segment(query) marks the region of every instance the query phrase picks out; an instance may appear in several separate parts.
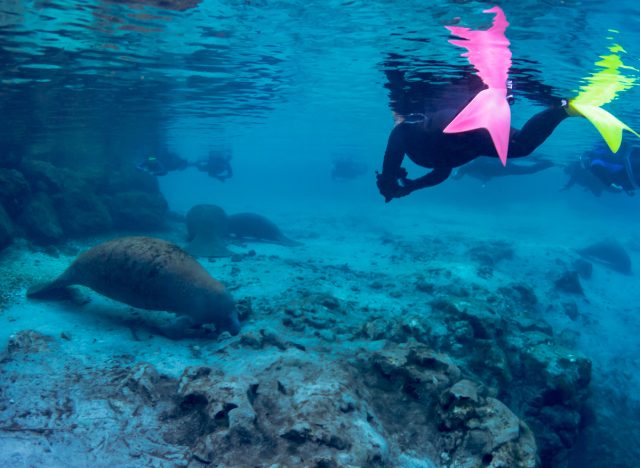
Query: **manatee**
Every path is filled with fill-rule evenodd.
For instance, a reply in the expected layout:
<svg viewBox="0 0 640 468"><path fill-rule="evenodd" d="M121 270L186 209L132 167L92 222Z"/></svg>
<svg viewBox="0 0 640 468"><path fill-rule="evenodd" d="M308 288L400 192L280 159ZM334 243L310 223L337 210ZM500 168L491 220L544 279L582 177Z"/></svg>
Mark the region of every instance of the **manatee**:
<svg viewBox="0 0 640 468"><path fill-rule="evenodd" d="M613 239L606 239L592 244L584 248L576 250L580 255L589 260L595 261L623 274L631 274L631 260L627 252L619 242Z"/></svg>
<svg viewBox="0 0 640 468"><path fill-rule="evenodd" d="M225 330L237 335L240 327L233 299L222 284L216 280L191 256L174 244L159 239L147 237L122 237L100 244L79 255L61 275L52 281L31 287L27 292L29 298L50 298L57 295L63 289L72 285L83 285L107 297L141 309L169 311L178 314L182 326L214 323L219 331Z"/></svg>
<svg viewBox="0 0 640 468"><path fill-rule="evenodd" d="M302 244L286 237L274 223L263 216L253 213L240 213L228 216L228 227L229 235L239 238L246 238L269 242L287 246L297 246Z"/></svg>
<svg viewBox="0 0 640 468"><path fill-rule="evenodd" d="M533 174L550 168L555 165L552 161L542 158L532 159L528 161L509 161L508 166L503 166L495 158L485 157L479 157L462 166L456 168L453 178L459 179L466 175L478 179L484 184L488 183L492 178L513 175L524 175Z"/></svg>
<svg viewBox="0 0 640 468"><path fill-rule="evenodd" d="M187 239L189 243L185 248L186 251L195 256L210 257L220 257L229 256L233 253L226 248L224 240L228 233L227 216L225 212L222 208L215 205L205 204L193 206L186 215L187 235Z"/></svg>
<svg viewBox="0 0 640 468"><path fill-rule="evenodd" d="M352 180L367 173L367 166L361 162L348 157L340 157L333 160L333 165L331 173L332 180L344 179L342 180Z"/></svg>

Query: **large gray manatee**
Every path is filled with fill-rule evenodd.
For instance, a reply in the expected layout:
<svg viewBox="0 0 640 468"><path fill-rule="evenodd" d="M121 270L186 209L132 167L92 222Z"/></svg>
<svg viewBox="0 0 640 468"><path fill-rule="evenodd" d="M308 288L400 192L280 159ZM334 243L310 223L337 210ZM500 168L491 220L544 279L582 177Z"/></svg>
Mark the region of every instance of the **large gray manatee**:
<svg viewBox="0 0 640 468"><path fill-rule="evenodd" d="M71 265L58 277L50 282L31 287L27 292L29 298L43 298L71 285L83 285L109 298L143 309L169 311L184 317L189 324L215 324L219 331L225 330L237 335L240 327L233 299L222 284L216 280L193 258L177 246L164 240L147 237L123 237L100 244L79 255Z"/></svg>
<svg viewBox="0 0 640 468"><path fill-rule="evenodd" d="M202 204L194 206L190 209L186 216L187 236L189 243L185 248L186 251L195 256L210 257L219 257L230 256L233 254L225 247L225 238L228 232L228 225L227 216L224 210L219 206L208 204Z"/></svg>

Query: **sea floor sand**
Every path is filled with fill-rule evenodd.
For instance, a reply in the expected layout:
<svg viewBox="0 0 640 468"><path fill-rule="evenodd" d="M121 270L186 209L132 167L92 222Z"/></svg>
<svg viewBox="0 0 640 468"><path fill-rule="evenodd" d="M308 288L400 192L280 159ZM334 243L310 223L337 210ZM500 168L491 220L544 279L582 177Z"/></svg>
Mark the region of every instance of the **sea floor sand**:
<svg viewBox="0 0 640 468"><path fill-rule="evenodd" d="M56 251L35 251L20 242L3 252L0 267L3 290L0 317L0 348L8 350L2 363L0 403L0 465L5 466L101 466L121 464L132 466L166 466L183 463L191 457L183 444L167 449L166 438L141 436L159 428L144 429L144 424L158 424L158 414L171 402L162 400L153 409L139 407L139 425L127 411L115 411L99 396L110 386L117 388L121 371L145 362L167 378L179 379L186 368L202 366L220 370L226 377L241 379L274 365L284 354L303 361L332 363L365 349L375 353L384 347L382 341L355 332L377 317L400 317L408 312L417 313L432 297L428 289L455 284L469 291L494 292L507 285L525 285L533 291L538 301L532 317L550 325L556 341L584 355L593 362L592 398L615 394L611 407L592 425L590 437L620 423L621 411L640 407L634 395L640 379L638 349L640 290L635 276L625 276L594 264L592 278L579 280L585 294L572 294L556 289L555 281L579 258L572 249L584 245L605 230L595 219L549 231L548 225L563 226L561 210L553 220L545 208L510 206L488 221L487 213L451 209L426 210L414 205L401 205L391 211L385 207L364 211L355 206L336 211L306 210L272 213L287 235L304 243L294 248L251 242L229 245L236 254L230 258L200 261L212 275L226 284L236 299L250 306L240 337L166 339L147 325L168 320L172 314L135 310L81 288L74 301L55 302L31 301L24 297L28 285L59 275L78 253L103 239L72 241ZM38 351L30 354L14 340L28 329L45 338L33 338ZM332 319L317 315L306 317L305 299L311 296L324 305ZM155 234L183 246L185 228L177 222L171 230ZM628 423L629 438L638 435L640 428ZM633 231L620 240L633 247ZM630 249L633 263L638 264L639 251ZM256 335L267 344L252 345ZM405 466L418 466L415 460L405 462ZM341 313L330 315L338 303ZM21 357L10 351L16 345ZM38 399L55 401L48 406ZM64 404L73 400L73 410Z"/></svg>

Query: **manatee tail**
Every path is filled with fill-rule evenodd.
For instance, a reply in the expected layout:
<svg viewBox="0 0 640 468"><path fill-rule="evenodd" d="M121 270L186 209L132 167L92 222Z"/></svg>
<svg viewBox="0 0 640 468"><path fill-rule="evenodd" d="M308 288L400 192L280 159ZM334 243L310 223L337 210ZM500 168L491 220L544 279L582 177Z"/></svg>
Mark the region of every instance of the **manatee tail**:
<svg viewBox="0 0 640 468"><path fill-rule="evenodd" d="M28 298L43 299L53 299L66 297L67 289L71 284L65 277L66 275L64 274L50 282L40 283L32 286L27 290L26 295Z"/></svg>
<svg viewBox="0 0 640 468"><path fill-rule="evenodd" d="M184 249L190 254L197 257L227 257L232 255L233 253L226 248L224 240L220 238L200 235L196 235Z"/></svg>
<svg viewBox="0 0 640 468"><path fill-rule="evenodd" d="M621 146L623 129L629 131L639 137L640 135L612 114L598 106L571 101L568 104L569 112L583 116L592 123L601 135L613 153L617 152Z"/></svg>
<svg viewBox="0 0 640 468"><path fill-rule="evenodd" d="M510 123L511 119L510 108L507 99L506 89L490 88L481 91L472 100L453 120L442 132L447 133L458 133L483 128L488 130L502 164L506 165L510 132Z"/></svg>
<svg viewBox="0 0 640 468"><path fill-rule="evenodd" d="M302 246L303 244L302 242L296 241L285 236L281 236L278 240L278 243L284 246L294 247L298 246Z"/></svg>

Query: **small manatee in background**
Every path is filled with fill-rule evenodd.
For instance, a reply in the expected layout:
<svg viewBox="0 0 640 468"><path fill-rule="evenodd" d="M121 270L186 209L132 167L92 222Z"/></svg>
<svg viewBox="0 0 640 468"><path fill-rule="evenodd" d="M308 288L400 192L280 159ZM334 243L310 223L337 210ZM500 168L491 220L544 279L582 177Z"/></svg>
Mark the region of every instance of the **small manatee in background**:
<svg viewBox="0 0 640 468"><path fill-rule="evenodd" d="M332 180L352 180L367 173L367 167L365 164L350 157L344 156L346 157L339 157L334 159L331 174Z"/></svg>
<svg viewBox="0 0 640 468"><path fill-rule="evenodd" d="M629 275L632 273L631 266L631 260L625 248L615 239L606 239L580 249L576 249L577 253L587 259L601 264L621 273Z"/></svg>
<svg viewBox="0 0 640 468"><path fill-rule="evenodd" d="M233 255L226 247L225 239L228 234L228 221L226 213L221 207L210 204L200 204L191 208L187 214L185 220L187 227L187 239L189 243L185 248L186 251L195 256L208 257L223 257Z"/></svg>
<svg viewBox="0 0 640 468"><path fill-rule="evenodd" d="M173 312L181 316L179 327L214 323L219 331L226 330L235 335L239 332L240 326L232 297L221 283L216 280L192 257L177 246L163 240L149 237L123 237L100 244L79 255L71 265L58 277L52 281L31 287L27 292L29 298L49 298L56 295L62 289L72 285L83 285L107 297L138 308Z"/></svg>
<svg viewBox="0 0 640 468"><path fill-rule="evenodd" d="M253 239L266 242L274 243L286 246L298 246L303 244L285 236L278 227L277 225L265 217L254 213L240 213L228 216L228 225L229 235L241 239Z"/></svg>

